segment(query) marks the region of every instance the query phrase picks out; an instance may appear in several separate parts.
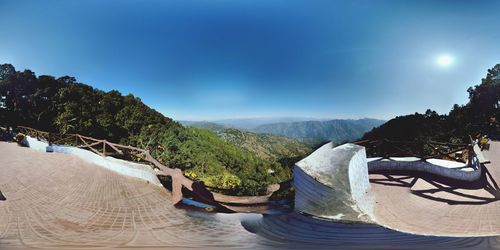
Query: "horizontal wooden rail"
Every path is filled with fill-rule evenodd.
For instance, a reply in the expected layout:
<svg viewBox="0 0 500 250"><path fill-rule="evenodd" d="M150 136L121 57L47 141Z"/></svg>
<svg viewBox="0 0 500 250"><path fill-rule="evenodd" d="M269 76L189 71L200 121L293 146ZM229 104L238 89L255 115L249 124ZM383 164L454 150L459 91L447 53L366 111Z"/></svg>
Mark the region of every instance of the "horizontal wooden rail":
<svg viewBox="0 0 500 250"><path fill-rule="evenodd" d="M492 163L487 159L485 158L481 151L481 150L477 144L475 144L473 148L473 151L478 160L479 163L482 164L487 164Z"/></svg>
<svg viewBox="0 0 500 250"><path fill-rule="evenodd" d="M475 156L480 164L489 164L490 162L490 161L486 159L482 153L480 148L479 147L478 143L469 135L469 138L471 142L472 147L472 151Z"/></svg>
<svg viewBox="0 0 500 250"><path fill-rule="evenodd" d="M450 155L462 151L467 152L472 150L471 144L438 142L429 140L425 141L421 140L411 141L401 141L385 139L381 139L379 140L364 140L355 142L355 144L365 146L370 157L381 157L387 159L396 156L412 156L424 160L435 158L454 158Z"/></svg>
<svg viewBox="0 0 500 250"><path fill-rule="evenodd" d="M382 154L376 155L371 155L371 157L382 157L382 159L389 159L390 157L403 156L412 156L420 159L421 160L426 160L434 158L451 158L451 155L461 151L468 155L468 165L472 164L469 158L476 157L482 165L489 162L482 155L480 151L476 149L477 146L474 140L470 137L471 144L459 143L438 142L430 140L424 141L401 141L385 139L375 140L364 140L355 142L353 143L367 147L367 151L375 150L375 153L382 152ZM410 151L404 147L410 145L419 148L422 152L426 146L432 153L425 155L421 152L417 153ZM389 147L393 150L388 150Z"/></svg>

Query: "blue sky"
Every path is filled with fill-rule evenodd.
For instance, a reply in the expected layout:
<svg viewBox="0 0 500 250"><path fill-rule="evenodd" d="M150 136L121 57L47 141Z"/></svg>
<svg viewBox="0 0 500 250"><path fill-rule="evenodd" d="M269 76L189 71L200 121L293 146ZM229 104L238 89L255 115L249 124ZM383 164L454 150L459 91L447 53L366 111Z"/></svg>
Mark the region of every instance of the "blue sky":
<svg viewBox="0 0 500 250"><path fill-rule="evenodd" d="M486 71L500 61L500 1L416 1L363 1L225 0L197 1L193 0L139 1L0 1L0 21L2 28L0 39L0 63L11 63L19 70L30 68L39 75L74 75L79 81L104 90L116 89L125 94L130 93L140 97L144 102L169 117L196 120L251 117L298 116L324 118L356 118L369 117L387 119L398 115L422 112L429 108L445 114L454 103L463 104L467 101L467 88L480 82ZM440 65L437 61L443 54L452 59L449 65Z"/></svg>

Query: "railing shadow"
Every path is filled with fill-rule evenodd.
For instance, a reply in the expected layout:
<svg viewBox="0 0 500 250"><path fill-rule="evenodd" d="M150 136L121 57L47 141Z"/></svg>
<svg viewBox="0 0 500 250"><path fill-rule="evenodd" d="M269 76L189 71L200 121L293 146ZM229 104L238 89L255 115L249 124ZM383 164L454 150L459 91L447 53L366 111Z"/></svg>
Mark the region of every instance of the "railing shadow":
<svg viewBox="0 0 500 250"><path fill-rule="evenodd" d="M417 177L411 176L410 175L406 176L404 175L408 173L399 173L404 176L398 176L399 175L393 173L383 172L377 172L377 174L379 174L383 176L383 178L378 178L370 177L370 182L375 184L379 184L388 186L409 187L413 186L414 184L418 179Z"/></svg>
<svg viewBox="0 0 500 250"><path fill-rule="evenodd" d="M371 173L379 175L370 177L370 182L377 185L396 186L401 187L412 188L420 178L434 187L418 190L411 190L411 194L424 198L453 205L479 205L486 204L500 200L500 189L497 182L485 166L482 165L483 170L481 178L479 180L472 182L459 181L427 173L408 171L382 171ZM470 190L482 190L491 195L490 197L482 195L468 193L463 191ZM440 192L444 192L446 194L438 197L433 195ZM450 196L455 196L458 198L450 198Z"/></svg>

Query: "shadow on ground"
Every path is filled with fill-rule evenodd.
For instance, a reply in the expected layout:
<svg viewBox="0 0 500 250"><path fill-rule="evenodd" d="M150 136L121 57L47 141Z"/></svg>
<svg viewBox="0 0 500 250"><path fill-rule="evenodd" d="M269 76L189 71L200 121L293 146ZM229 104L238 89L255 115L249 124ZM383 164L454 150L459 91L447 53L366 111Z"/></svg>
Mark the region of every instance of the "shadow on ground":
<svg viewBox="0 0 500 250"><path fill-rule="evenodd" d="M494 202L500 200L500 189L497 182L493 177L486 166L482 165L483 170L481 178L477 181L471 182L452 180L448 178L426 173L409 171L382 171L371 173L377 176L370 176L370 182L373 184L393 186L406 187L411 189L411 193L420 197L450 204L450 205L463 204L471 205L475 204L479 205ZM423 186L421 183L417 189L416 187L417 182L427 182ZM437 196L437 193L445 194Z"/></svg>

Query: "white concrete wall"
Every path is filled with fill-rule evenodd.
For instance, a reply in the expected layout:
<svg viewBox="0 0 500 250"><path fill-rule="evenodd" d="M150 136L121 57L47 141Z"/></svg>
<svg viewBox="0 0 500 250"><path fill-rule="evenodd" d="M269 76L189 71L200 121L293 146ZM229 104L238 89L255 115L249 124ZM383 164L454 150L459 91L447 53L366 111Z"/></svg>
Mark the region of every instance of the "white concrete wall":
<svg viewBox="0 0 500 250"><path fill-rule="evenodd" d="M297 163L294 168L295 202L295 210L304 213L318 217L332 219L351 221L360 221L371 222L373 217L373 200L370 188L366 158L364 147L352 144L345 144L338 147L334 148L332 143L328 143L311 154L311 155Z"/></svg>
<svg viewBox="0 0 500 250"><path fill-rule="evenodd" d="M476 158L473 158L473 168L467 167L463 164L443 160L431 159L425 161L417 160L408 161L390 160L373 160L368 163L368 168L370 172L383 171L415 171L428 173L452 179L464 181L475 181L481 178L482 173L482 169Z"/></svg>
<svg viewBox="0 0 500 250"><path fill-rule="evenodd" d="M144 164L140 164L110 157L103 157L87 150L74 147L54 145L50 146L45 142L38 141L38 139L27 136L29 147L37 151L63 153L75 155L85 161L105 168L120 174L145 180L155 185L162 186L154 171L150 166Z"/></svg>
<svg viewBox="0 0 500 250"><path fill-rule="evenodd" d="M28 136L26 136L25 139L29 147L34 150L39 151L46 152L46 147L47 149L48 143L46 142L40 141L35 138Z"/></svg>
<svg viewBox="0 0 500 250"><path fill-rule="evenodd" d="M356 205L353 209L359 209L360 214L366 214L368 217L373 218L373 208L374 202L370 187L368 166L367 162L366 151L364 147L357 147L351 150L355 150L355 154L351 157L348 168L349 172L349 176L351 193Z"/></svg>

